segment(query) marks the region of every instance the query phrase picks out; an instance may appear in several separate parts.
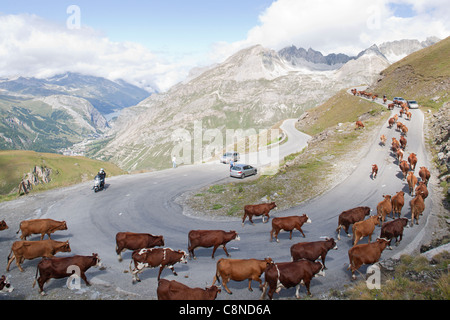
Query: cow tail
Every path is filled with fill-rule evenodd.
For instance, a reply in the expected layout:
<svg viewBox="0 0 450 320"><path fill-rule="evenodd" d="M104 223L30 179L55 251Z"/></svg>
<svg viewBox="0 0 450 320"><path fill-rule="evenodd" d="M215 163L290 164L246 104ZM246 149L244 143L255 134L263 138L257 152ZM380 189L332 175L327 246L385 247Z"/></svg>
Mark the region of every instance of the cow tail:
<svg viewBox="0 0 450 320"><path fill-rule="evenodd" d="M133 262L133 260L131 260L130 263L129 267L130 273L133 273L133 271L131 267L131 266Z"/></svg>
<svg viewBox="0 0 450 320"><path fill-rule="evenodd" d="M215 284L216 281L219 281L219 283L221 282L220 277L219 269L219 265L221 261L222 260L219 260L216 265L216 273L213 280L213 284Z"/></svg>
<svg viewBox="0 0 450 320"><path fill-rule="evenodd" d="M10 252L7 258L7 262L9 262L11 254L12 253L13 253L12 247L10 251Z"/></svg>
<svg viewBox="0 0 450 320"><path fill-rule="evenodd" d="M32 286L34 289L36 282L39 270L39 267L37 267L36 270L35 278Z"/></svg>
<svg viewBox="0 0 450 320"><path fill-rule="evenodd" d="M19 230L15 233L18 234L20 232L21 228L21 222L19 225Z"/></svg>

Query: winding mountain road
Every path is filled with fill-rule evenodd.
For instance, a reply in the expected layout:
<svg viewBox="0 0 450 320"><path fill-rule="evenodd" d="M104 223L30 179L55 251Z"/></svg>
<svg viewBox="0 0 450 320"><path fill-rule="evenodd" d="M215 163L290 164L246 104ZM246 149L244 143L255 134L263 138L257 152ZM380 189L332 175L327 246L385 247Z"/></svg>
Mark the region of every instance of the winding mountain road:
<svg viewBox="0 0 450 320"><path fill-rule="evenodd" d="M359 206L369 206L374 214L383 194L394 194L401 190L405 191L405 205L401 215L410 218L409 204L410 198L406 181L402 181L398 166L390 151L390 139L401 135L394 128L389 129L386 122L372 139L366 155L355 166L352 174L338 185L324 194L297 207L282 211L272 211L271 216L286 216L306 213L312 220L311 224L304 225L305 240L296 230L293 235L293 240L289 240L289 233L281 232L279 236L280 242L269 242L271 225L256 217L254 225L241 226L241 218L220 219L196 218L184 215L182 209L174 200L185 192L195 190L207 185L235 181L228 177L229 167L220 163L186 166L156 172L107 178L107 189L98 193L93 193L91 182L21 198L17 200L0 204L0 218L6 220L11 228L0 233L0 270L6 270L6 258L13 242L19 239L18 222L25 219L48 218L67 221L68 230L55 233L52 238L60 241L69 239L72 250L71 254L57 254L61 256L75 254L86 255L98 253L106 269L90 269L86 275L94 286L88 288L82 283L82 294L91 299L156 299L157 277L158 269L148 269L140 275L142 282L132 285L130 270L131 251L123 253L123 262L118 261L115 251L115 234L121 231L143 232L165 236L165 246L177 250L187 250L187 233L193 229L209 229L236 230L240 236L241 241L233 241L226 245L232 258L253 258L262 259L269 256L276 262L290 261L290 246L300 241L318 241L322 235L336 238L337 217L342 211ZM196 252L197 260L189 260L187 264L176 264L177 278L167 269L163 271L162 278L174 279L193 287L203 287L211 285L215 272L217 260L226 256L221 248L217 250L215 260L211 259L212 248L198 248ZM66 280L53 280L45 286L48 296L40 298L37 288L31 288L39 259L23 262L25 272L20 273L14 263L8 274L16 290L7 297L14 299L66 299L68 295L78 295L65 287ZM326 261L328 269L325 277L315 278L311 284L311 291L315 296L332 288L339 289L351 281L351 273L347 271L348 261L347 251L351 246L351 239L343 235L338 243L339 249L330 251ZM420 110L412 110L412 121L405 121L409 129L405 156L414 151L418 158L417 168L429 165L424 145L423 128L424 116ZM430 197L425 200L426 208L419 225L406 229L403 241L391 251L384 250L382 260L414 247L414 241L421 235L432 205ZM252 282L253 292L247 291L247 281L239 282L231 281L228 285L233 294L220 293L217 300L257 300L261 295L256 282ZM286 131L290 139L280 147L290 153L297 152L303 148L309 137L302 134L294 137L295 132ZM273 298L294 297L294 288L282 291ZM370 176L371 165L375 163L379 166L378 178L373 180ZM383 133L388 139L386 146L379 146L379 137ZM376 227L374 238L379 235L380 228ZM292 128L295 121L291 120L286 124ZM303 287L300 294L305 295L307 291ZM30 239L39 240L39 235ZM392 113L399 111L397 107ZM360 271L365 272L365 266Z"/></svg>

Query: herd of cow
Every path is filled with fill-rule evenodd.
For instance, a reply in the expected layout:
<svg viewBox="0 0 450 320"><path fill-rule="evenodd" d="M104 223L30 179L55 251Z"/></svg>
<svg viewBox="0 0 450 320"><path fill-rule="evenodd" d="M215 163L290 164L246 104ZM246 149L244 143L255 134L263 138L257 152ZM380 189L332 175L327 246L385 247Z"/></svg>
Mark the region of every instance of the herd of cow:
<svg viewBox="0 0 450 320"><path fill-rule="evenodd" d="M226 246L229 241L241 239L236 231L211 230L191 230L188 234L188 252L164 247L164 237L144 233L120 232L116 234L116 252L119 261L122 261L122 253L127 250L132 250L131 261L129 267L133 282L141 281L138 275L147 268L159 268L157 294L158 299L187 300L214 300L221 291L215 284L218 280L228 294L232 293L226 284L230 281L248 281L248 289L252 292L251 281L257 281L262 292L261 299L267 294L270 299L283 288L296 287L295 297L299 298L300 285L304 284L310 296L310 281L314 276L324 275L326 255L330 249L338 249L335 240L328 237L321 241L295 243L290 249L292 261L275 263L270 257L263 260L251 259L230 259ZM382 200L377 206L377 214L370 216L370 207L356 207L343 212L338 216L337 241L342 228L350 238L350 225L352 233L352 247L348 250L349 262L352 278L356 279L355 272L364 264L373 264L378 262L384 249L390 247L392 239L396 239L396 246L402 240L403 230L409 219L400 216L404 202L404 191L399 191L395 196L384 195ZM35 219L20 222L21 240L14 242L8 257L7 272L14 259L19 270L23 271L21 264L25 259L43 258L38 264L34 284L38 282L40 293L44 295L44 285L49 279L71 277L74 271L70 266L77 266L81 277L88 286L89 284L85 274L90 267L102 266L97 253L88 256L54 257L57 252L71 252L69 241L55 241L50 238L51 234L59 230L67 230L66 222L47 219ZM161 274L164 268L170 268L175 276L174 264L187 263L189 258L196 259L194 251L198 247L212 248L212 259L218 247L222 247L227 257L218 259L212 285L207 288L192 288L174 280L161 279ZM416 224L425 207L424 200L428 195L427 184L431 174L424 166L419 170L420 182L414 175L417 159L415 154L411 153L407 162L402 158L407 142L405 137L407 132L398 127L401 135L400 141L392 137L392 151L396 158L403 175L403 180L407 179L411 196L415 193L415 197L411 201L411 227L415 219ZM300 216L276 217L272 218L270 236L270 242L274 238L278 242L278 233L283 230L290 232L290 240L295 229L305 237L301 227L306 223L311 223L310 217L304 214ZM275 202L244 206L243 227L247 218L253 225L253 217L261 215L263 224L270 220L270 211L276 207ZM11 286L4 275L0 279L0 290L13 290ZM371 238L377 225L381 226L380 237L373 242ZM29 241L25 239L34 234L41 234L40 240ZM376 164L372 166L372 179L377 178L378 168ZM390 129L394 123L399 124L397 115L388 121ZM3 220L0 224L0 230L8 229L6 224ZM368 237L368 243L357 244L364 237ZM383 134L380 145L385 145L387 139ZM392 216L394 220L385 222L387 216ZM261 279L264 273L264 285ZM366 96L374 99L372 94ZM43 240L46 234L49 239Z"/></svg>

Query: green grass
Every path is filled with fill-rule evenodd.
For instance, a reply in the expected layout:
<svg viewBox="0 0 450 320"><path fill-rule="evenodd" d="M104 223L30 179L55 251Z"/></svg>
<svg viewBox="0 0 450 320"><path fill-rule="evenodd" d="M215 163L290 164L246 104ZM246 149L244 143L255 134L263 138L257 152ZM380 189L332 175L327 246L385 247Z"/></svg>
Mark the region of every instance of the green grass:
<svg viewBox="0 0 450 320"><path fill-rule="evenodd" d="M107 173L107 176L113 176L127 173L113 164L83 157L70 157L57 154L47 153L41 153L32 151L2 150L0 153L0 201L13 199L18 196L18 186L24 175L29 172L36 166L40 166L52 169L51 180L48 184L43 184L33 187L33 192L68 186L93 179L100 168L103 167Z"/></svg>
<svg viewBox="0 0 450 320"><path fill-rule="evenodd" d="M362 99L358 97L349 95L346 90L342 90L332 97L323 104L315 108L308 111L309 115L304 121L300 121L297 125L297 129L310 135L314 135L324 131L325 129L336 126L340 123L352 122L356 122L362 114L367 113L374 116L386 109L385 107L373 102Z"/></svg>
<svg viewBox="0 0 450 320"><path fill-rule="evenodd" d="M422 256L402 255L398 263L395 267L394 271L389 271L381 269L382 280L380 285L380 289L368 289L364 280L360 279L344 291L339 293L333 291L332 295L341 299L358 300L450 300L450 276L448 273L448 265L450 262L450 256L448 251L433 257L432 263Z"/></svg>
<svg viewBox="0 0 450 320"><path fill-rule="evenodd" d="M449 93L450 83L450 46L450 36L434 45L418 51L393 64L381 73L383 77L371 90L381 95L387 93L389 100L396 96L401 96L406 99L414 99L418 101L421 106L428 108L434 111L438 110L443 103L450 101L450 95Z"/></svg>

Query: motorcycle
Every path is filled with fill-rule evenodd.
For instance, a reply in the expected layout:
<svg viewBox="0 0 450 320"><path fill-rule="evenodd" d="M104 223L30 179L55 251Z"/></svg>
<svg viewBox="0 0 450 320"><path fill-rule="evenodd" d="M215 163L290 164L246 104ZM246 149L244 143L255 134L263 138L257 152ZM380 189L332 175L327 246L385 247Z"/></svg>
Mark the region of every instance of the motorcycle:
<svg viewBox="0 0 450 320"><path fill-rule="evenodd" d="M96 175L95 179L94 180L94 188L93 186L94 192L96 192L100 191L104 189L104 180L100 175Z"/></svg>

